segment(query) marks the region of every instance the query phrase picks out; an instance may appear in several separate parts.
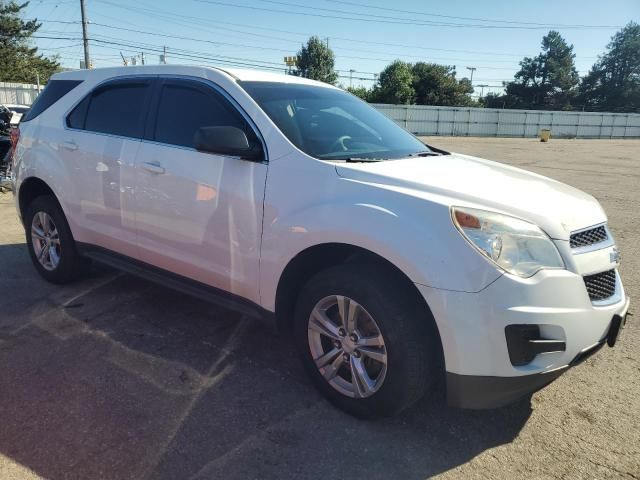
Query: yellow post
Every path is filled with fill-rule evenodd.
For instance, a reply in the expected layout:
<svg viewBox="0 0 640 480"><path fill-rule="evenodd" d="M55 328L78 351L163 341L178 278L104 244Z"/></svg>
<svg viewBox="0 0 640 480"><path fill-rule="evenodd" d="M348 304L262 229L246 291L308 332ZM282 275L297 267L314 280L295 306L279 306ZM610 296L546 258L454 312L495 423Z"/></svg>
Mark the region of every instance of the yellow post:
<svg viewBox="0 0 640 480"><path fill-rule="evenodd" d="M542 142L548 142L551 136L551 130L549 129L541 129L539 135L541 143Z"/></svg>

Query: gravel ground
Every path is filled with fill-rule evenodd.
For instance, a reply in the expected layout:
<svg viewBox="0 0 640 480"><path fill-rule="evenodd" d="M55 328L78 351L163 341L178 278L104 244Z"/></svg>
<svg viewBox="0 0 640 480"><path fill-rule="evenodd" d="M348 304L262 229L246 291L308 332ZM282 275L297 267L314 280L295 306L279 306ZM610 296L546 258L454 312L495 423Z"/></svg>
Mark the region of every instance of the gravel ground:
<svg viewBox="0 0 640 480"><path fill-rule="evenodd" d="M233 313L123 274L97 267L85 281L62 288L44 283L31 267L10 195L0 195L0 479L46 478L53 479L299 479L362 478L372 479L471 478L640 478L640 327L633 317L616 349L606 348L533 397L499 410L476 412L445 408L440 398L427 399L399 417L375 422L362 422L346 416L323 401L308 383L286 339ZM553 140L547 144L527 139L428 138L427 142L444 148L506 162L561 180L594 194L603 203L623 255L622 275L629 296L640 299L640 194L639 141Z"/></svg>

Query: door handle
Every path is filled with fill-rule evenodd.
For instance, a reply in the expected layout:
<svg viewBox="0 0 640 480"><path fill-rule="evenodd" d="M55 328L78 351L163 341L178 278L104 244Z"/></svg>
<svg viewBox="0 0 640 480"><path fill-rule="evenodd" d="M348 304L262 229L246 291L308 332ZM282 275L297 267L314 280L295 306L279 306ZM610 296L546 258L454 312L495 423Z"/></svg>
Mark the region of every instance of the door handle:
<svg viewBox="0 0 640 480"><path fill-rule="evenodd" d="M165 172L165 168L161 166L158 162L144 162L142 166L144 169L152 173L159 174L164 174Z"/></svg>
<svg viewBox="0 0 640 480"><path fill-rule="evenodd" d="M78 145L72 140L70 141L66 141L62 142L61 146L65 149L70 151L74 151L78 149Z"/></svg>

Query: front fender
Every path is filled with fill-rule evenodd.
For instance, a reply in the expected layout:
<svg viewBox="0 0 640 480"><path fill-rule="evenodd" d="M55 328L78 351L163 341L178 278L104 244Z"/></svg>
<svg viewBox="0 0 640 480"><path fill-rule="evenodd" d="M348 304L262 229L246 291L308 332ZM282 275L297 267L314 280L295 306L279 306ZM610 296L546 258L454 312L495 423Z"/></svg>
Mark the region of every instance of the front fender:
<svg viewBox="0 0 640 480"><path fill-rule="evenodd" d="M288 263L299 253L316 245L335 243L353 245L370 251L388 260L408 276L413 282L435 288L477 293L500 276L500 272L471 248L453 226L448 206L409 195L405 192L400 192L337 177L331 179L331 186L324 185L323 177L318 176L315 186L309 185L305 197L316 199L299 206L279 208L279 194L273 194L273 203L266 205L261 257L261 298L264 307L273 311L278 281Z"/></svg>

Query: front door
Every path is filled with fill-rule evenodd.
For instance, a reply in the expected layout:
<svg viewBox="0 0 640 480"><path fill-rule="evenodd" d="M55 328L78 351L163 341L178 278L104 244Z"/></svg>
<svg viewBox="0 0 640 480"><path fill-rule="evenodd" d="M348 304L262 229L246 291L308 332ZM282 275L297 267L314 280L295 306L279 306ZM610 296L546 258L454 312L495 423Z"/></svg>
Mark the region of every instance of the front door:
<svg viewBox="0 0 640 480"><path fill-rule="evenodd" d="M237 108L213 86L197 80L165 79L159 82L145 137L136 159L136 219L140 257L143 261L178 274L258 302L258 271L264 195L267 167L265 163L197 151L194 147L194 137L199 128L210 126L235 126L246 131L251 140L258 142L257 136Z"/></svg>

